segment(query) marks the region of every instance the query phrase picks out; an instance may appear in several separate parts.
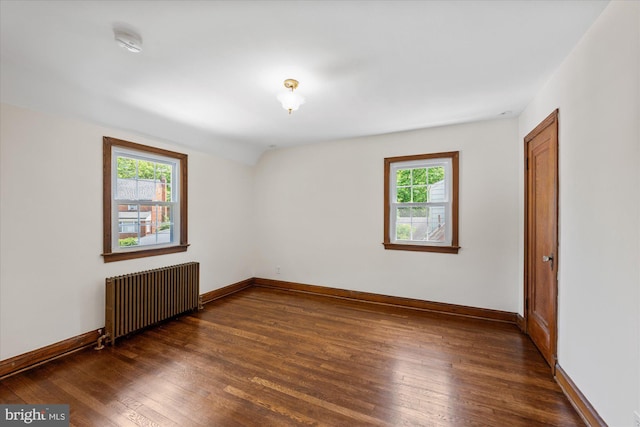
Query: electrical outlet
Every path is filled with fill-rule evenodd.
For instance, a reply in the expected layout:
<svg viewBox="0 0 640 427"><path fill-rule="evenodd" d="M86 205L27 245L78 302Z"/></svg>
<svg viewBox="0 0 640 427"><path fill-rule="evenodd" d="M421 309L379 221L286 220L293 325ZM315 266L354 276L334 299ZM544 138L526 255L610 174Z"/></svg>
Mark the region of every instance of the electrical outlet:
<svg viewBox="0 0 640 427"><path fill-rule="evenodd" d="M276 274L277 274L279 275L281 271L280 266L276 266Z"/></svg>
<svg viewBox="0 0 640 427"><path fill-rule="evenodd" d="M634 411L634 422L633 426L636 427L640 427L640 412L636 411Z"/></svg>

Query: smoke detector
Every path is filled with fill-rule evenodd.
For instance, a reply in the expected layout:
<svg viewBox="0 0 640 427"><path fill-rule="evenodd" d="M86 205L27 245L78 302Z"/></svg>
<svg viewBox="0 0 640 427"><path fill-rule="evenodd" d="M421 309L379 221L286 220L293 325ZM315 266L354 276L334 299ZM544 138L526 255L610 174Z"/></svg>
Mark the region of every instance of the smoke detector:
<svg viewBox="0 0 640 427"><path fill-rule="evenodd" d="M140 36L134 32L126 30L119 28L114 28L114 34L116 43L123 48L127 49L129 51L134 53L138 53L142 51L142 40Z"/></svg>

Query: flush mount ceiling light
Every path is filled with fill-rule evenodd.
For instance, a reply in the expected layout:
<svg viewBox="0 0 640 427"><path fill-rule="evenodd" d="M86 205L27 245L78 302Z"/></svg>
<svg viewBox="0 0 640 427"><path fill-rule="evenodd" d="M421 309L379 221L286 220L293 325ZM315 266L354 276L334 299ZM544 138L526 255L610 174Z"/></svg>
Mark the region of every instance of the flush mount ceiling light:
<svg viewBox="0 0 640 427"><path fill-rule="evenodd" d="M287 79L284 81L284 85L287 91L278 95L278 99L281 103L283 108L289 112L290 115L292 111L298 110L299 106L305 102L305 99L293 91L298 87L299 83L296 79Z"/></svg>
<svg viewBox="0 0 640 427"><path fill-rule="evenodd" d="M141 52L142 48L142 40L140 36L132 31L119 28L114 28L114 37L117 44L123 48L131 52L136 53Z"/></svg>

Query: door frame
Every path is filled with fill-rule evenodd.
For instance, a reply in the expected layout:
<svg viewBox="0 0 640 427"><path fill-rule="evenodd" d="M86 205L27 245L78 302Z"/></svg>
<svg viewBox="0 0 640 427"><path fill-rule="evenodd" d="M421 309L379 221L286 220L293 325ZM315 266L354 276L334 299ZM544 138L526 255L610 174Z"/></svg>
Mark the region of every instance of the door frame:
<svg viewBox="0 0 640 427"><path fill-rule="evenodd" d="M530 132L524 138L524 279L523 332L528 335L529 292L531 287L529 276L530 269L529 256L529 205L528 163L529 159L528 153L529 144L537 135L550 126L553 126L556 136L556 167L555 198L555 226L556 246L554 252L554 262L556 266L556 272L559 272L559 258L558 254L559 242L559 235L558 231L559 223L559 142L558 121L559 109L556 109L541 122ZM557 364L558 308L558 293L559 283L556 275L556 283L554 299L555 303L554 323L555 327L551 332L550 343L554 362L550 368L555 376Z"/></svg>

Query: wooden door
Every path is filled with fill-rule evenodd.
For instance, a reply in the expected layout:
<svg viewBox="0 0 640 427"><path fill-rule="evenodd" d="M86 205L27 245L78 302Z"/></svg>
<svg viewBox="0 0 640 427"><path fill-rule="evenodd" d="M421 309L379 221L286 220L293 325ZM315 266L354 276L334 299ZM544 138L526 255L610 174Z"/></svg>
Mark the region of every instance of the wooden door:
<svg viewBox="0 0 640 427"><path fill-rule="evenodd" d="M525 137L526 168L525 193L525 317L526 331L551 367L555 371L557 340L557 317L558 219L558 110L556 110Z"/></svg>

